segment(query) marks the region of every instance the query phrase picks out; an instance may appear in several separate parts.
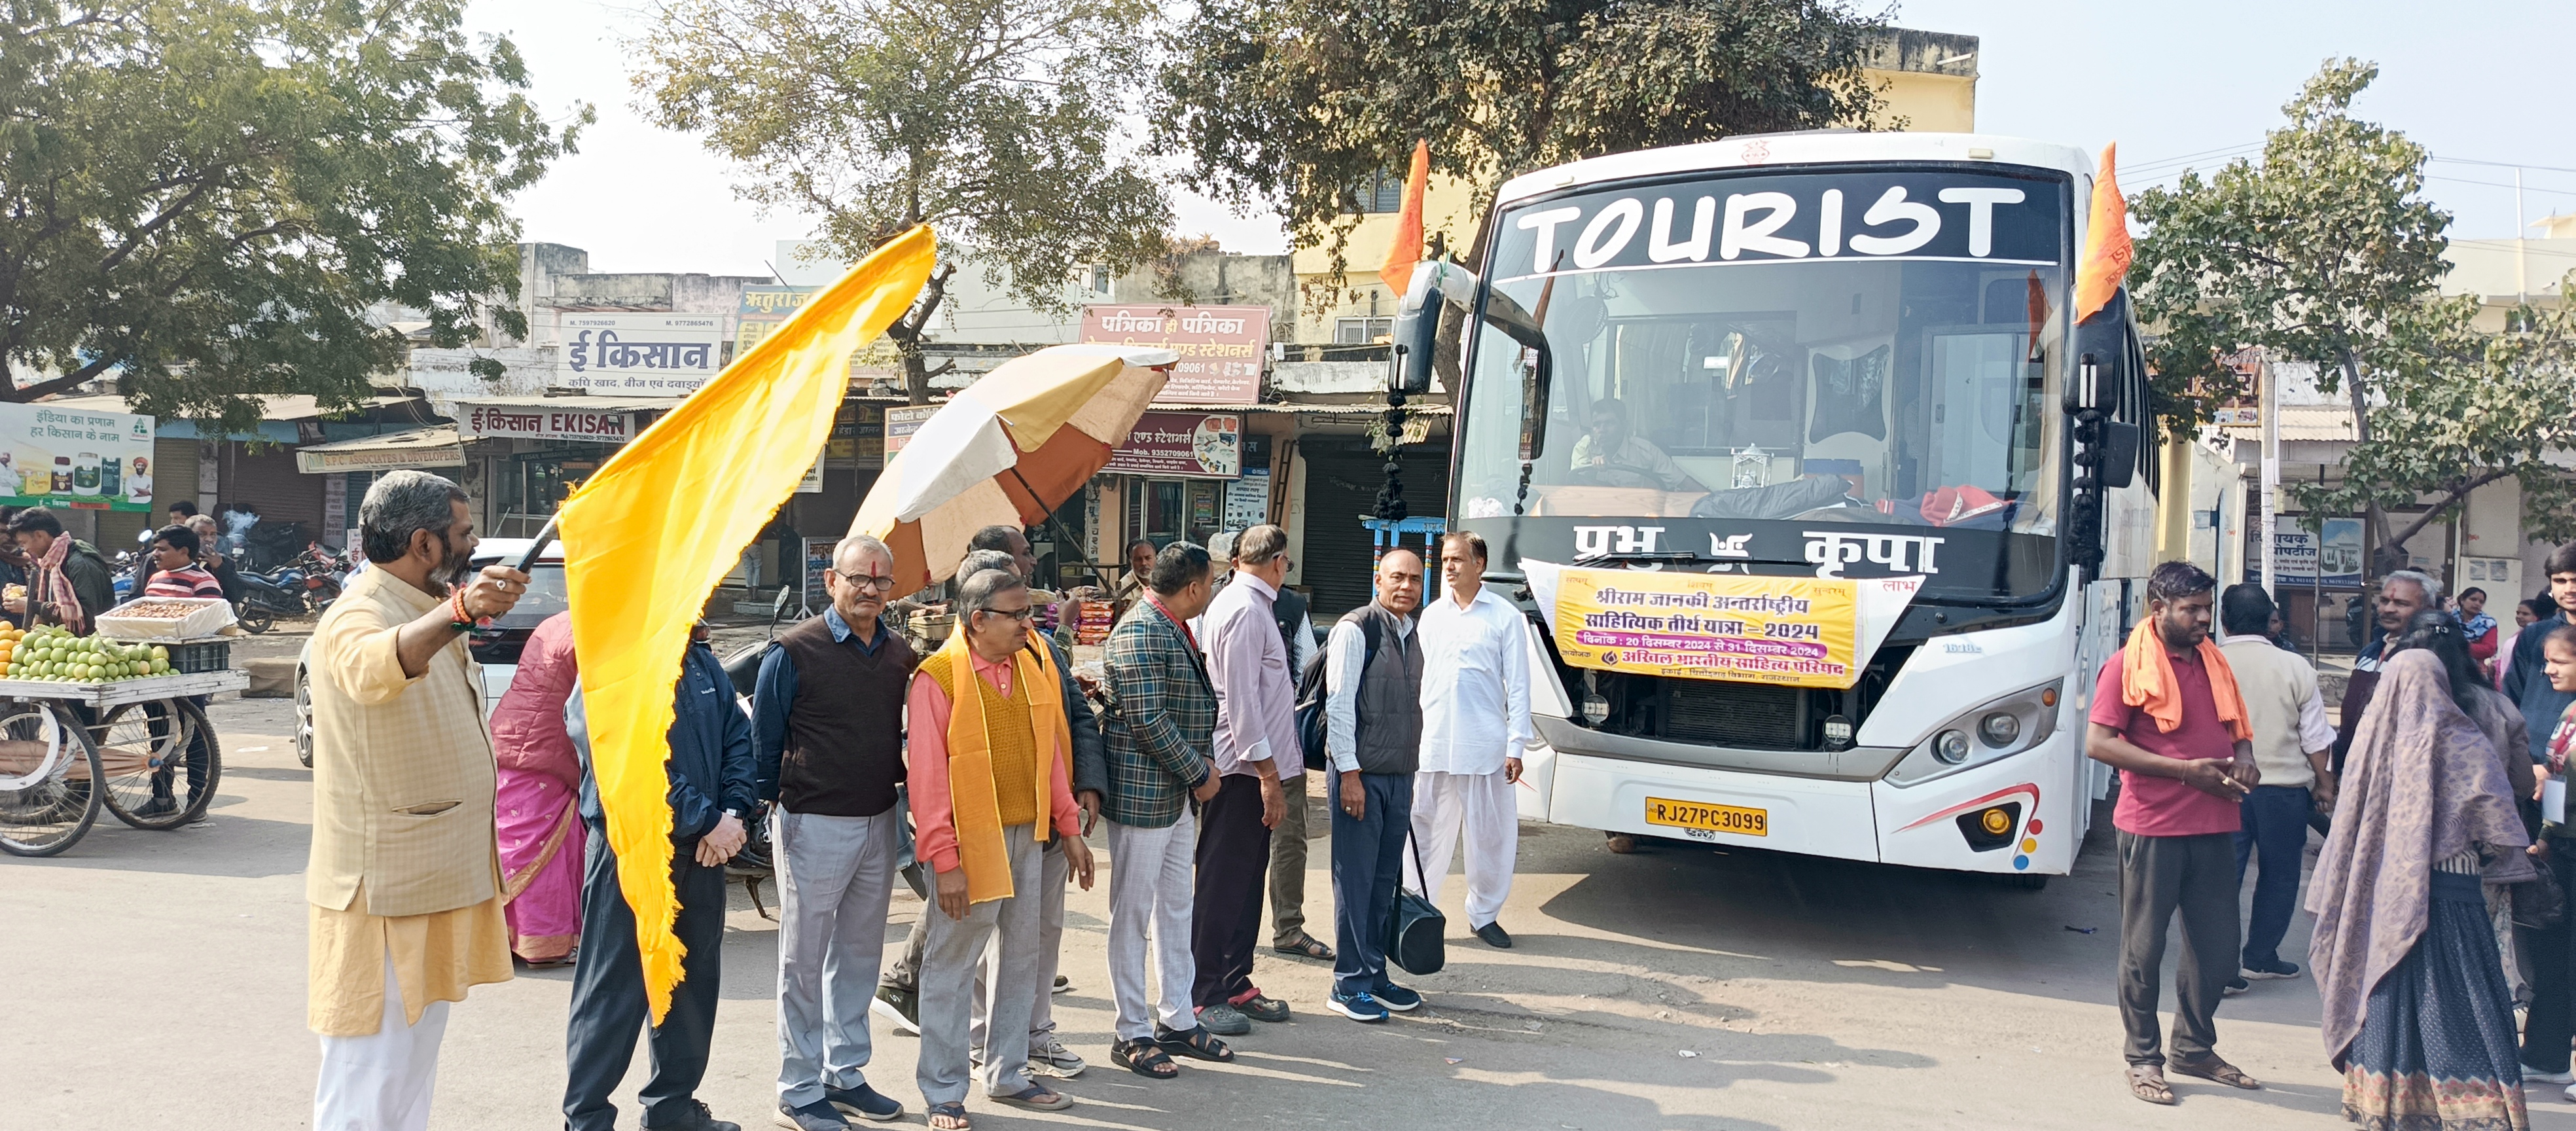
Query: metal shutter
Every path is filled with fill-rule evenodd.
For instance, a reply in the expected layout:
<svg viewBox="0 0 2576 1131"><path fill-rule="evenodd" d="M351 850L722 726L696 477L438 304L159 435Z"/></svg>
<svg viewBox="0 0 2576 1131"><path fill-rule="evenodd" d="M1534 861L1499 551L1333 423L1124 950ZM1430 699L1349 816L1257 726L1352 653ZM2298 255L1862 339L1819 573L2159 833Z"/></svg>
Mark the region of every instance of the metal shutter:
<svg viewBox="0 0 2576 1131"><path fill-rule="evenodd" d="M324 513L324 475L302 475L297 469L293 450L277 447L255 453L241 443L228 443L222 458L220 502L247 503L267 522L303 522L309 538L320 538Z"/></svg>
<svg viewBox="0 0 2576 1131"><path fill-rule="evenodd" d="M1377 495L1384 481L1384 457L1370 449L1365 438L1309 435L1299 440L1299 454L1306 462L1301 582L1313 592L1313 619L1318 625L1372 600L1373 541L1361 521L1374 513ZM1404 496L1413 517L1445 515L1448 483L1445 445L1409 445L1402 456Z"/></svg>

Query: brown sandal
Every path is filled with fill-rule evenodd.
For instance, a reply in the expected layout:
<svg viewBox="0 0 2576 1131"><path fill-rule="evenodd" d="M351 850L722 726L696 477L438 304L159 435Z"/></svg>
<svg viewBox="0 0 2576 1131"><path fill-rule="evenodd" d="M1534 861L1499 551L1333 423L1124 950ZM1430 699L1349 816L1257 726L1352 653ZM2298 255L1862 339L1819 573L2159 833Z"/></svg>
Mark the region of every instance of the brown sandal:
<svg viewBox="0 0 2576 1131"><path fill-rule="evenodd" d="M2171 1106L2178 1102L2168 1083L2164 1080L2161 1067L2151 1064L2128 1066L2127 1077L2129 1089L2134 1096L2143 1101L2163 1106Z"/></svg>
<svg viewBox="0 0 2576 1131"><path fill-rule="evenodd" d="M2201 1060L2189 1061L2173 1057L2166 1062L2170 1070L2185 1075L2208 1080L2244 1090L2258 1090L2261 1086L2259 1082L2234 1066L2213 1056Z"/></svg>

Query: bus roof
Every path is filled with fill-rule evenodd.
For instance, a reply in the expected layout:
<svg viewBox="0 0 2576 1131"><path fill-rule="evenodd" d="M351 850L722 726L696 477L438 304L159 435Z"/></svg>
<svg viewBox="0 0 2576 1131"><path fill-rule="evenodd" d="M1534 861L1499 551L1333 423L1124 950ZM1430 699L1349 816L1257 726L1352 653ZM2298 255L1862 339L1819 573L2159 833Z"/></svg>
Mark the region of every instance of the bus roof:
<svg viewBox="0 0 2576 1131"><path fill-rule="evenodd" d="M2090 153L2077 147L1997 135L1948 133L1825 131L1742 135L1709 142L1622 153L1587 159L1519 176L1504 182L1497 195L1497 206L1579 185L1638 177L1709 170L1865 161L1973 161L2061 170L2075 177L2079 194L2088 193L2094 162Z"/></svg>

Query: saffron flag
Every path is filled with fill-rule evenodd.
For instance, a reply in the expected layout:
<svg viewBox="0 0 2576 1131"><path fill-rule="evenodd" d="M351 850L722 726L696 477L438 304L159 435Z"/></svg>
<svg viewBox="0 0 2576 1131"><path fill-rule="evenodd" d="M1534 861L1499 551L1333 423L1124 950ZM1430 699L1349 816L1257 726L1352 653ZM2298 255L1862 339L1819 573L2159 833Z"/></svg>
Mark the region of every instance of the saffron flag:
<svg viewBox="0 0 2576 1131"><path fill-rule="evenodd" d="M2115 171L2116 144L2106 145L2094 185L2084 249L2078 266L2075 319L2079 325L2103 309L2120 289L2133 256L2132 242L2126 226L2125 200L2117 185Z"/></svg>
<svg viewBox="0 0 2576 1131"><path fill-rule="evenodd" d="M1394 295L1401 297L1406 291L1415 267L1425 255L1423 213L1429 166L1427 141L1418 141L1412 156L1393 235L1380 271L1381 279Z"/></svg>
<svg viewBox="0 0 2576 1131"><path fill-rule="evenodd" d="M666 770L675 689L690 631L710 593L794 489L821 450L847 388L850 357L911 307L934 265L934 235L922 225L884 245L616 454L564 501L558 517L574 637L592 745L592 763L622 892L634 914L652 1020L661 1023L680 978L685 948L672 933L678 906L669 871L672 825Z"/></svg>

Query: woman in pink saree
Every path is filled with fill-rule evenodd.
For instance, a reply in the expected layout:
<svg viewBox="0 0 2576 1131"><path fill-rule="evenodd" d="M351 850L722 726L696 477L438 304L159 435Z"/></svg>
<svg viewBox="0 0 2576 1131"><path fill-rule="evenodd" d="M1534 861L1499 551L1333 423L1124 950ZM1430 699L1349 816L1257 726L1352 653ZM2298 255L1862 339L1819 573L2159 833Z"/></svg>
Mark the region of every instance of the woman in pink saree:
<svg viewBox="0 0 2576 1131"><path fill-rule="evenodd" d="M582 770L565 725L564 707L577 685L578 674L568 613L557 613L539 624L524 646L511 684L489 720L498 762L496 824L504 881L503 894L513 953L532 966L569 965L579 939L586 836L577 811Z"/></svg>

